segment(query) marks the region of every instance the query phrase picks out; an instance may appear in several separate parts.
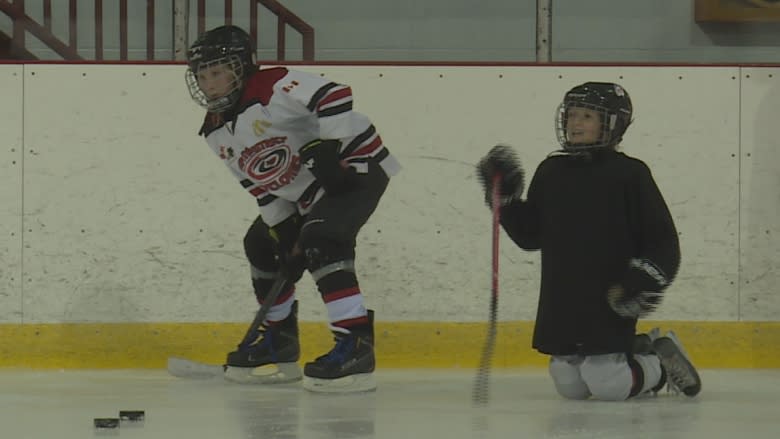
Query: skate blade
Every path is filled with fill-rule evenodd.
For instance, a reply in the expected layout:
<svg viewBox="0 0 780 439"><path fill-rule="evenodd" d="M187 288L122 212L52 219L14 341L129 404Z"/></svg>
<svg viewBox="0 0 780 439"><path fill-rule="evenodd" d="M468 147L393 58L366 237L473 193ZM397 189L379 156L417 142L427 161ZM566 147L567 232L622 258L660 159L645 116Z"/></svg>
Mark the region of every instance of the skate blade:
<svg viewBox="0 0 780 439"><path fill-rule="evenodd" d="M304 376L302 385L305 390L317 393L342 393L365 392L376 390L377 385L373 373L357 374L335 379L323 379Z"/></svg>
<svg viewBox="0 0 780 439"><path fill-rule="evenodd" d="M654 347L658 355L662 365L668 370L673 370L675 366L682 367L688 372L694 382L686 387L681 389L676 389L683 393L689 397L695 397L701 390L701 380L696 369L677 344L668 337L661 337L654 342Z"/></svg>
<svg viewBox="0 0 780 439"><path fill-rule="evenodd" d="M247 368L231 366L227 366L224 373L224 378L229 381L242 384L277 384L293 382L301 379L302 375L301 370L297 363L279 363L266 365L255 368Z"/></svg>

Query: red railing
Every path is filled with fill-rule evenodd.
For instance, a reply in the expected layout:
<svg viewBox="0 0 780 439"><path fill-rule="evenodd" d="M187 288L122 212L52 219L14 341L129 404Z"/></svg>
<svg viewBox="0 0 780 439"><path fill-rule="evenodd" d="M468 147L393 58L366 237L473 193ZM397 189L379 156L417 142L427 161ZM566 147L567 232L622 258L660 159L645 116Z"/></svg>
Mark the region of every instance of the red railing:
<svg viewBox="0 0 780 439"><path fill-rule="evenodd" d="M25 13L25 0L0 0L0 10L12 19L13 25L11 44L23 52L26 46L25 32L29 32L60 56L67 60L79 60L83 59L78 52L78 28L79 18L76 0L68 0L68 44L63 42L52 33L52 0L43 0L43 26ZM282 61L286 59L286 30L288 26L299 33L302 39L302 57L304 61L314 61L314 28L276 0L250 0L249 5L249 32L255 42L258 42L258 3L277 17L276 42L276 59ZM93 59L100 61L104 59L104 43L103 0L94 0L95 55ZM128 0L119 0L119 60L128 60ZM155 60L155 0L146 0L146 60ZM205 30L206 0L198 0L196 9L198 35ZM233 22L233 0L224 0L224 20L227 25Z"/></svg>
<svg viewBox="0 0 780 439"><path fill-rule="evenodd" d="M301 35L302 39L303 60L308 61L314 60L314 29L302 19L275 0L252 0L249 5L250 9L249 14L250 19L249 32L254 41L257 41L258 34L257 13L257 7L258 3L277 16L277 60L285 61L286 43L286 26L289 25ZM197 9L198 13L197 34L205 32L205 20L206 0L198 0ZM224 14L226 24L232 24L232 0L226 0Z"/></svg>
<svg viewBox="0 0 780 439"><path fill-rule="evenodd" d="M25 42L25 31L29 32L38 39L59 55L66 59L79 60L83 59L78 54L74 46L66 45L53 35L50 27L48 28L42 26L36 22L25 13L24 0L13 0L13 4L6 0L0 0L0 11L4 13L12 19L13 25L13 35L11 44L24 51L26 47ZM75 3L75 0L71 0L71 3ZM75 29L73 33L75 36Z"/></svg>

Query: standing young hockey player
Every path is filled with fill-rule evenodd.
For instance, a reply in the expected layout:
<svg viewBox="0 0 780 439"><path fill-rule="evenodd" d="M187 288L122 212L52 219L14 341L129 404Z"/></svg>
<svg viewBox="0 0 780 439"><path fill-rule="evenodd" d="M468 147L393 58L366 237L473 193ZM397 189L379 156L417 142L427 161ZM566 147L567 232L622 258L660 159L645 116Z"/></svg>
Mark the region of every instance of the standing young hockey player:
<svg viewBox="0 0 780 439"><path fill-rule="evenodd" d="M307 268L316 283L326 306L336 345L330 352L304 365L303 387L311 391L336 392L366 391L376 388L373 373L375 366L373 322L373 312L365 307L355 272L356 235L375 209L392 175L401 167L389 153L368 117L353 111L351 88L319 76L282 68L259 69L256 64L254 44L246 32L235 26L221 26L204 33L192 45L188 52L187 84L193 99L208 111L200 132L208 144L259 205L259 215L246 233L244 247L251 269L251 278L257 300L262 304L277 276L285 276L286 284L270 308L257 341L227 355L226 379L241 382L273 383L300 380L297 311L295 284Z"/></svg>
<svg viewBox="0 0 780 439"><path fill-rule="evenodd" d="M573 399L622 400L661 388L668 381L673 388L689 396L697 395L702 387L697 373L674 333L659 336L658 331L636 335L636 320L650 313L660 304L663 293L677 275L680 257L677 233L670 213L646 163L616 150L632 119L632 105L628 93L618 84L589 82L567 91L559 109L556 123L558 140L563 149L549 156L538 166L529 187L526 199L522 200L523 172L509 147L495 146L478 164L479 175L490 199L492 176L501 174L500 222L510 238L524 250L541 250L541 286L533 342L534 349L551 356L549 370L559 395Z"/></svg>

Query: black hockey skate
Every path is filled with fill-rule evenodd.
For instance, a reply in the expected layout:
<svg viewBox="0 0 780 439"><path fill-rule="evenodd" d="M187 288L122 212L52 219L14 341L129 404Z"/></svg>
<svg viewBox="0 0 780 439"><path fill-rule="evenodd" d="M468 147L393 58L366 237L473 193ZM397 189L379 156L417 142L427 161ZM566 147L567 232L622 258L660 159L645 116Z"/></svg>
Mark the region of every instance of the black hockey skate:
<svg viewBox="0 0 780 439"><path fill-rule="evenodd" d="M260 338L245 348L230 352L227 357L225 375L226 380L242 383L269 384L282 383L301 380L301 372L297 362L300 356L300 350L297 321L297 312L298 302L294 301L289 317L272 326L262 328Z"/></svg>
<svg viewBox="0 0 780 439"><path fill-rule="evenodd" d="M696 396L701 390L701 381L699 375L680 342L671 330L666 335L658 338L653 343L654 349L659 358L662 365L666 372L668 382L671 389L677 393L681 392L690 397Z"/></svg>
<svg viewBox="0 0 780 439"><path fill-rule="evenodd" d="M375 390L376 385L373 373L375 366L373 321L373 311L368 310L369 324L352 327L348 334L334 332L336 344L330 352L305 365L303 387L311 392L324 392L343 393Z"/></svg>

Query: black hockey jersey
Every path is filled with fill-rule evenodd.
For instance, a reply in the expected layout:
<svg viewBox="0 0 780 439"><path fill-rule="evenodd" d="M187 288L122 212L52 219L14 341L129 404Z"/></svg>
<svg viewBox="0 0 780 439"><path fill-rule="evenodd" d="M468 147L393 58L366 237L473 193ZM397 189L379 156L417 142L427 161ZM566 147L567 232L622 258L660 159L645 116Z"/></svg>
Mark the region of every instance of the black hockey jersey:
<svg viewBox="0 0 780 439"><path fill-rule="evenodd" d="M561 154L548 157L538 167L529 186L526 200L513 203L501 210L501 224L513 241L525 250L541 250L541 287L532 347L543 353L554 355L582 354L589 355L629 351L636 329L636 320L622 318L612 311L606 300L606 292L610 286L620 282L627 270L630 258L645 258L653 262L672 280L677 274L680 257L678 238L672 217L647 165L641 161L610 149L590 155L577 156Z"/></svg>

